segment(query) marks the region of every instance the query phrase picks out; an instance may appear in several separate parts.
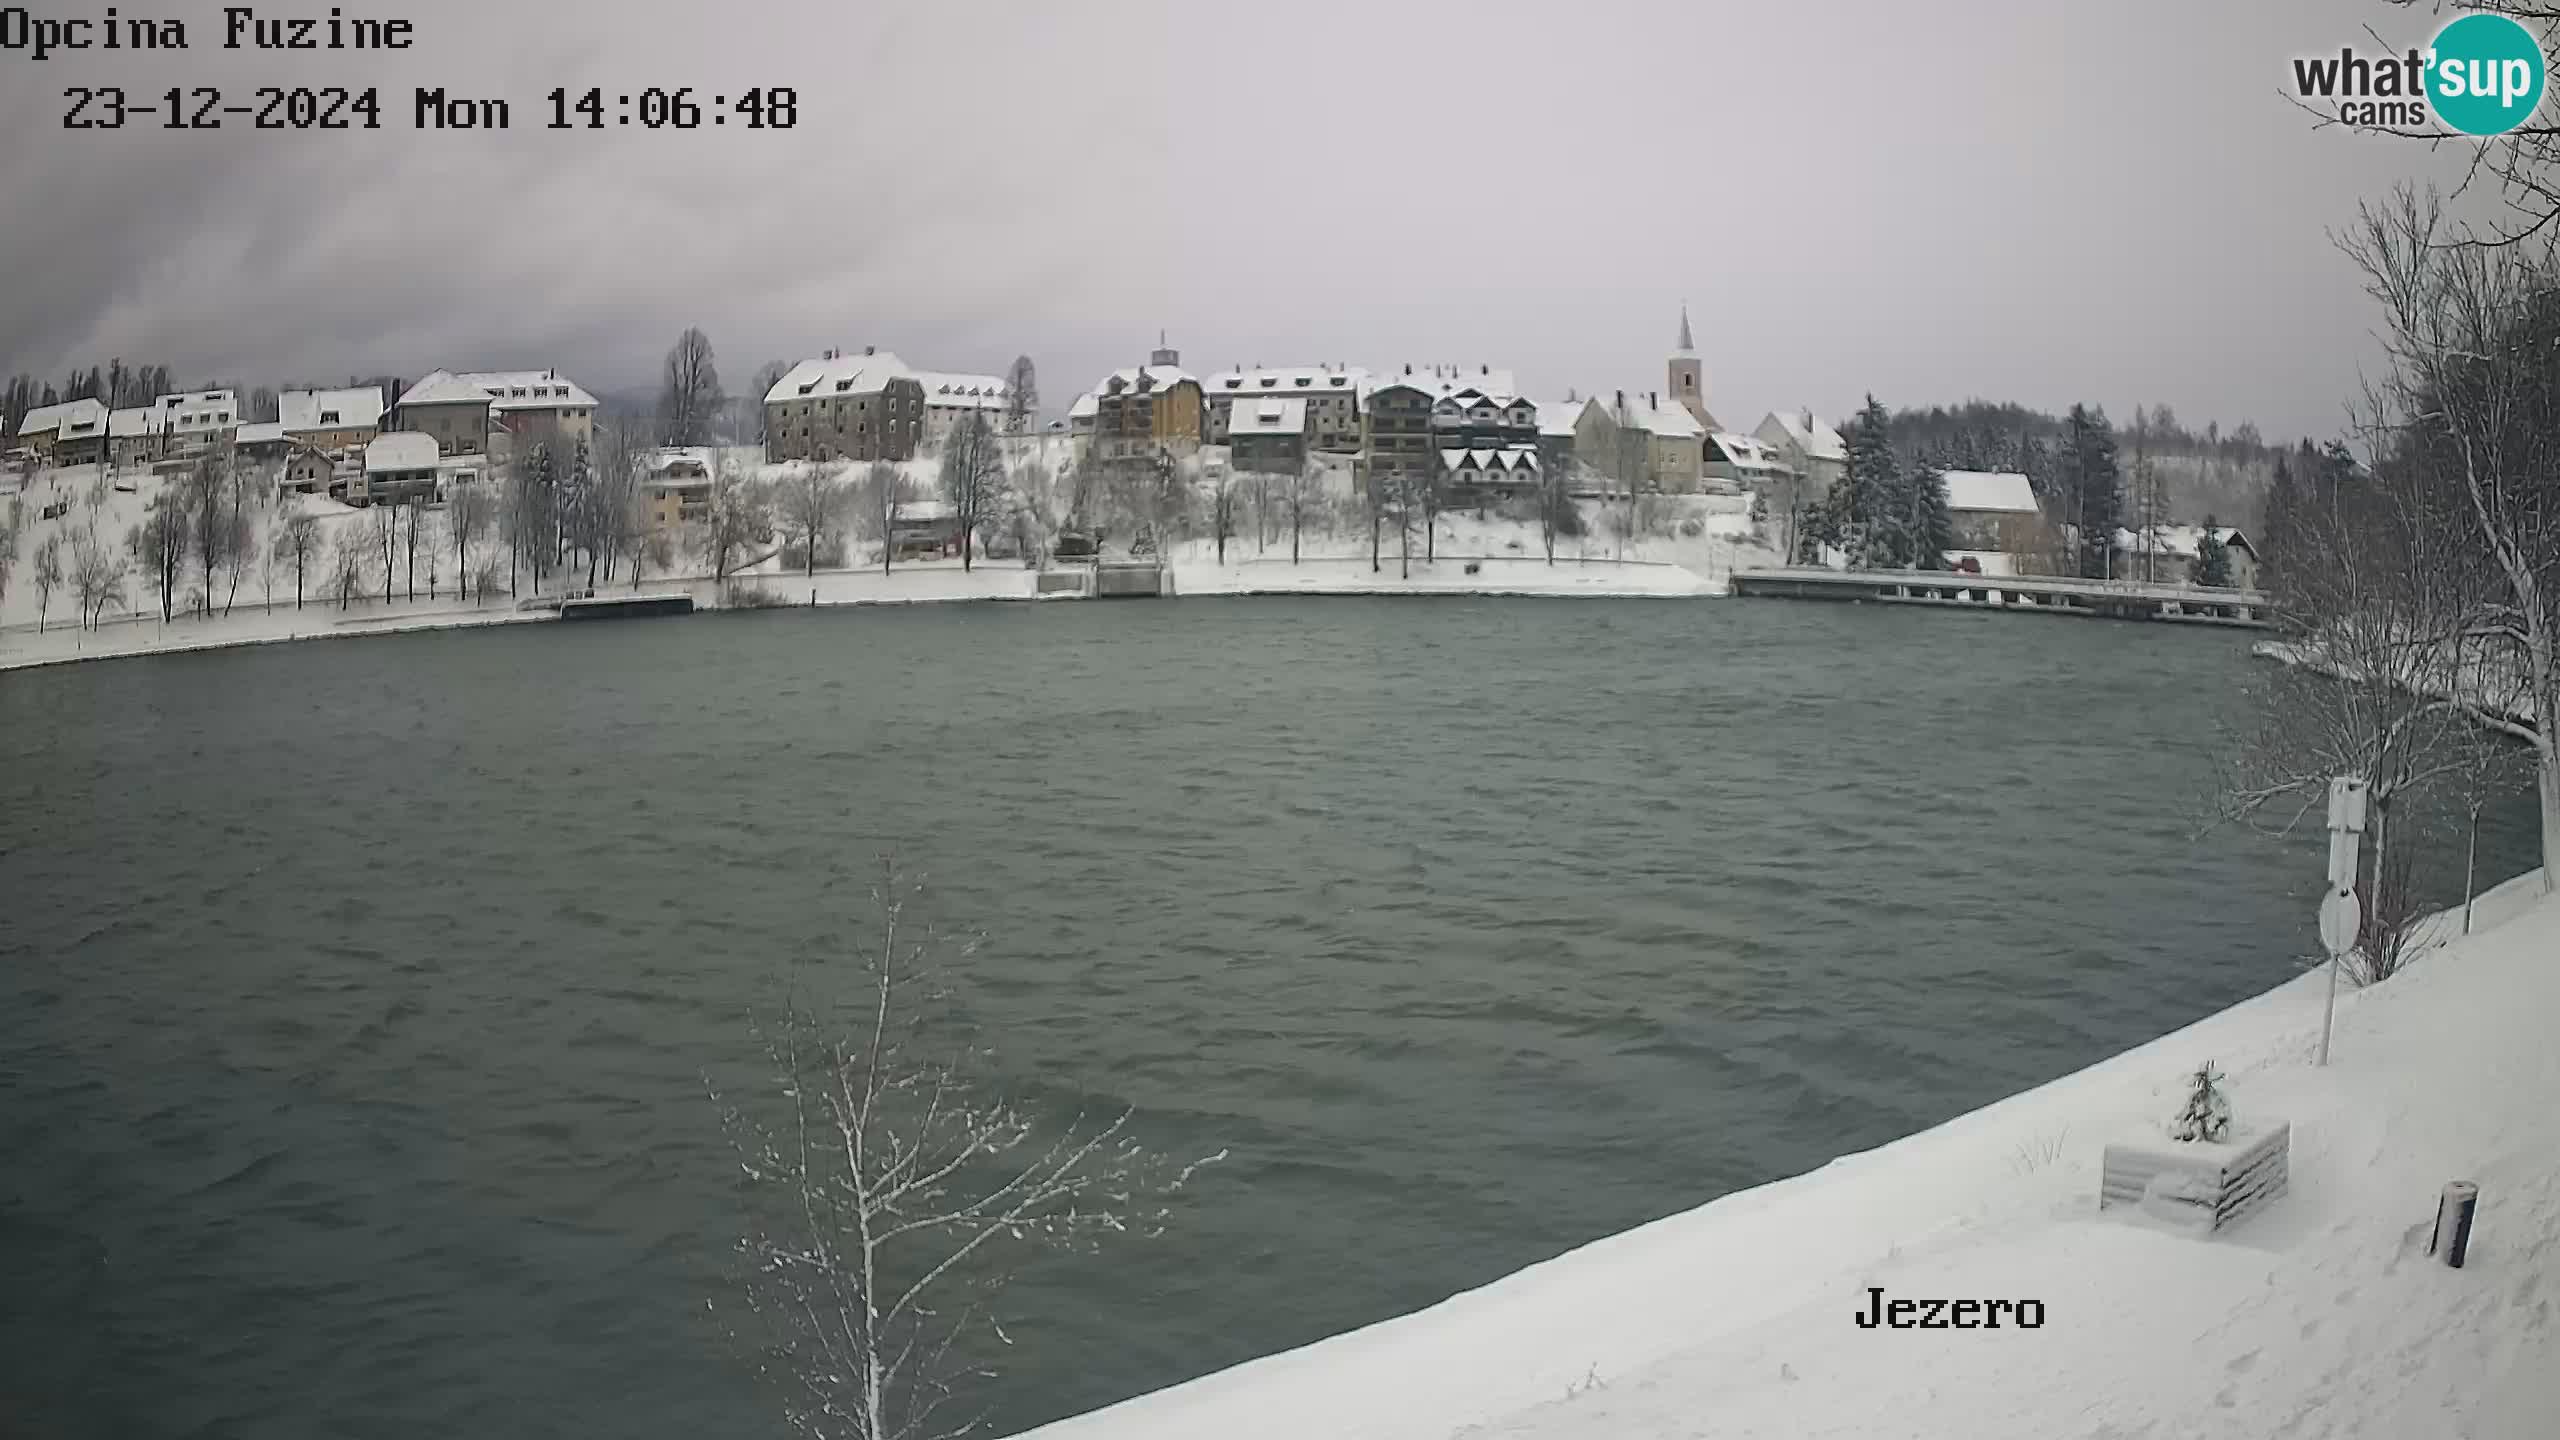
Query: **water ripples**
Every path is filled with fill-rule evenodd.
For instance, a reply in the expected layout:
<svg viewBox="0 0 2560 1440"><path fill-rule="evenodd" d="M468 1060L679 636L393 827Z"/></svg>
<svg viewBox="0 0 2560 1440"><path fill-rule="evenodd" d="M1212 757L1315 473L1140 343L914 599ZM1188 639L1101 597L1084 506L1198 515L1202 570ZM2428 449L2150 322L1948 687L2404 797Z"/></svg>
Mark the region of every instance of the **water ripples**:
<svg viewBox="0 0 2560 1440"><path fill-rule="evenodd" d="M1273 601L832 612L390 638L0 676L0 1231L0 1414L58 1435L763 1433L775 1425L724 1337L734 1166L701 1082L741 1085L762 1072L748 1020L866 933L863 900L884 850L932 881L924 919L983 939L960 998L1006 1082L1047 1104L1135 1105L1148 1144L1182 1156L1228 1148L1162 1241L1118 1259L1041 1261L1010 1288L1001 1424L1036 1422L1429 1302L1603 1234L1879 1143L2158 1033L2281 978L2306 929L2317 859L2223 834L2194 842L2181 799L2201 782L2211 718L2194 707L2248 663L2228 638L2120 626L2045 627L1779 604Z"/></svg>

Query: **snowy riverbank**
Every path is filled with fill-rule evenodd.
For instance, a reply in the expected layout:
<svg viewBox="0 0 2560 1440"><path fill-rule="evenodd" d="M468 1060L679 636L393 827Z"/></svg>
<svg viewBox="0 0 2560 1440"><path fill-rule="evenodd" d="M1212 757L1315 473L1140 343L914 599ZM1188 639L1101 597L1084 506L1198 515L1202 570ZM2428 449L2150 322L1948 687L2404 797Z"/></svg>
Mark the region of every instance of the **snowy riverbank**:
<svg viewBox="0 0 2560 1440"><path fill-rule="evenodd" d="M1592 1244L1420 1312L1030 1432L1045 1440L1332 1439L1913 1435L2038 1440L2057 1435L2540 1437L2560 1402L2560 1053L2545 1033L2560 1004L2560 899L2541 896L2537 871L2481 900L2476 935L2458 936L2459 914L2428 921L2431 951L2386 985L2341 995L2333 1064L2314 1069L2324 981L2316 971L2155 1042L1892 1144ZM2171 1115L2182 1074L2210 1059L2226 1072L2239 1116L2293 1122L2292 1189L2267 1211L2210 1241L2166 1232L2095 1210L2101 1146ZM1891 1297L2036 1299L2048 1318L2034 1331L1861 1329L1870 1286ZM2418 1254L2441 1184L2476 1180L2483 1196L2468 1269L2447 1270Z"/></svg>

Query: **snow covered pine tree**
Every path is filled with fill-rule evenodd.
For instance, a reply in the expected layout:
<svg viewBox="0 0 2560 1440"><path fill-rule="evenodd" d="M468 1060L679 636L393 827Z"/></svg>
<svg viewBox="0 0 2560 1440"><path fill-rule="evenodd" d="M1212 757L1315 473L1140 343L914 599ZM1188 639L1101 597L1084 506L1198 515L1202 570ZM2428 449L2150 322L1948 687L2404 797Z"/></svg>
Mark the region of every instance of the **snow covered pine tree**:
<svg viewBox="0 0 2560 1440"><path fill-rule="evenodd" d="M2179 1142L2222 1142L2228 1135L2231 1123L2231 1106L2220 1086L2223 1076L2208 1061L2189 1077L2190 1088L2185 1105L2172 1124L2171 1137Z"/></svg>

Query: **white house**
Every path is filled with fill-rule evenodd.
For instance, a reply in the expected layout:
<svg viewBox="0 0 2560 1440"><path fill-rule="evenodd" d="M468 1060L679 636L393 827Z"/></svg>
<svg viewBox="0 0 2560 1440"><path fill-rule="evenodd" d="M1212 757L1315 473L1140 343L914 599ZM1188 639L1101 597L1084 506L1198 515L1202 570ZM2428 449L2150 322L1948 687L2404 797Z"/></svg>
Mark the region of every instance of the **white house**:
<svg viewBox="0 0 2560 1440"><path fill-rule="evenodd" d="M1236 369L1215 374L1202 381L1208 428L1207 444L1227 444L1237 403L1246 399L1297 399L1305 403L1307 442L1315 448L1345 452L1358 450L1362 439L1362 402L1370 381L1365 368L1343 366Z"/></svg>
<svg viewBox="0 0 2560 1440"><path fill-rule="evenodd" d="M284 436L326 448L365 443L379 432L385 408L380 390L371 386L337 390L286 390L279 396L279 425Z"/></svg>
<svg viewBox="0 0 2560 1440"><path fill-rule="evenodd" d="M431 503L442 500L451 485L478 481L484 461L478 457L445 457L433 436L418 432L395 431L384 433L364 447L362 471L348 487L347 500L361 504L402 502Z"/></svg>
<svg viewBox="0 0 2560 1440"><path fill-rule="evenodd" d="M94 397L33 408L22 419L18 434L20 442L57 464L68 465L95 461L103 458L109 426L109 408Z"/></svg>
<svg viewBox="0 0 2560 1440"><path fill-rule="evenodd" d="M918 371L911 373L923 390L924 444L934 446L972 415L985 419L990 429L1002 433L1012 398L1011 389L998 376Z"/></svg>
<svg viewBox="0 0 2560 1440"><path fill-rule="evenodd" d="M2205 534L2205 527L2190 525L2153 526L2141 535L2120 526L2114 533L2115 571L2118 578L2181 585L2189 580ZM2230 558L2232 589L2256 589L2259 560L2253 542L2237 528L2216 527L2213 532L2227 549Z"/></svg>
<svg viewBox="0 0 2560 1440"><path fill-rule="evenodd" d="M1773 450L1785 465L1802 477L1808 501L1822 497L1845 475L1848 457L1846 447L1839 433L1808 409L1800 412L1771 412L1755 429L1752 436Z"/></svg>
<svg viewBox="0 0 2560 1440"><path fill-rule="evenodd" d="M229 441L241 418L236 393L226 390L162 395L156 401L169 450L175 452Z"/></svg>

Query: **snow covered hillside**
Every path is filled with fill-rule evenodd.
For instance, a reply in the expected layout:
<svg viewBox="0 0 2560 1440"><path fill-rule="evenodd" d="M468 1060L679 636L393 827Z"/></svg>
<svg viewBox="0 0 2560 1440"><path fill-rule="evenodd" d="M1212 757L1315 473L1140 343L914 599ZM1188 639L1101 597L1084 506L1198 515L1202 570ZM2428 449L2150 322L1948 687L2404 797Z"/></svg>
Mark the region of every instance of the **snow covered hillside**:
<svg viewBox="0 0 2560 1440"><path fill-rule="evenodd" d="M1456 1437L1514 1440L1710 1436L1865 1437L2542 1437L2560 1433L2560 1055L2547 1033L2560 1010L2560 898L2541 896L2537 871L2481 901L2478 934L2458 937L2459 916L2428 921L2431 950L2391 982L2341 996L2332 1065L2314 1068L2324 980L2316 973L2099 1065L1895 1143L1600 1241L1426 1310L1031 1432L1045 1440ZM2292 1122L2292 1188L2265 1211L2207 1240L2095 1208L2101 1146L2159 1128L2177 1108L2181 1074L2210 1059L2226 1072L2239 1119ZM1872 1286L1888 1298L2035 1299L2046 1315L2040 1329L1865 1329ZM2422 1254L2440 1186L2455 1178L2478 1182L2482 1197L2467 1269L2449 1270Z"/></svg>

